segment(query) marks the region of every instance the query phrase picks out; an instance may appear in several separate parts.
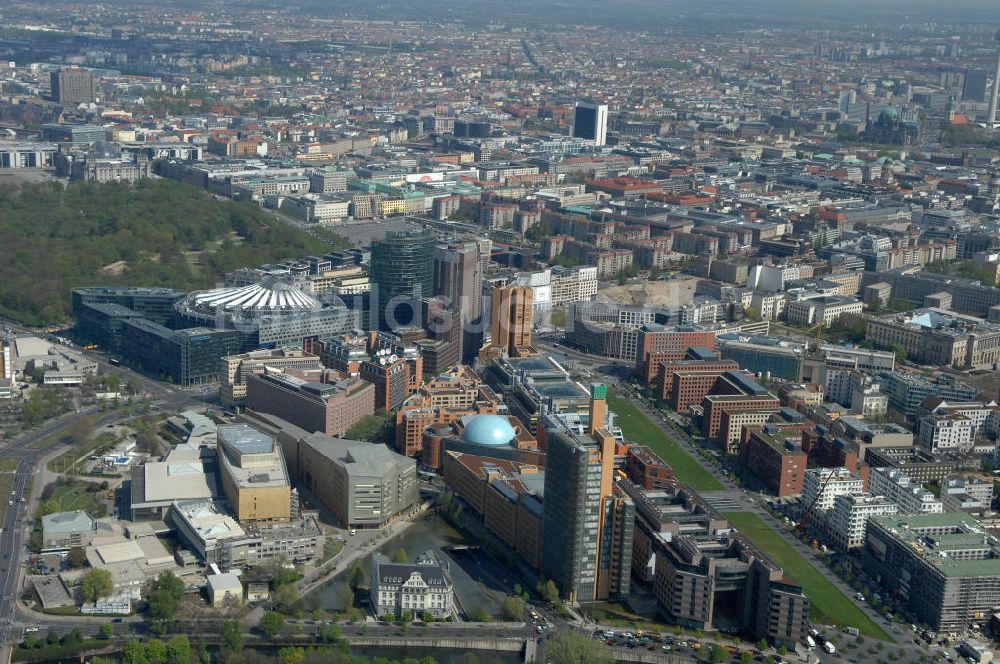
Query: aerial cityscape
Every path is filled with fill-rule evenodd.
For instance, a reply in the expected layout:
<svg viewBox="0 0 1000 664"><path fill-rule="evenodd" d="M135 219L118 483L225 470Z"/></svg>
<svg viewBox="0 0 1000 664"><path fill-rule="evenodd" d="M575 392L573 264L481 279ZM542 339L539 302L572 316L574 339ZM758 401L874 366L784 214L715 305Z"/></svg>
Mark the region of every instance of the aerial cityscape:
<svg viewBox="0 0 1000 664"><path fill-rule="evenodd" d="M0 496L0 664L545 664L989 664L1000 647L1000 153L1000 5L993 0L826 0L388 1L275 0L6 0L0 21Z"/></svg>

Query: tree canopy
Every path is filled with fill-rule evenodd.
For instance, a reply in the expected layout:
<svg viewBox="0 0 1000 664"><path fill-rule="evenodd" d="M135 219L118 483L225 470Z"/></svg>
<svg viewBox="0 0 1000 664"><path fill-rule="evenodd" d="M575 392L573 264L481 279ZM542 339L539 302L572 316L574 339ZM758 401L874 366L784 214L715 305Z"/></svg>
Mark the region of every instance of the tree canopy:
<svg viewBox="0 0 1000 664"><path fill-rule="evenodd" d="M184 583L171 572L163 571L154 582L148 600L149 616L156 628L162 629L167 621L171 620L179 605L185 591Z"/></svg>
<svg viewBox="0 0 1000 664"><path fill-rule="evenodd" d="M48 324L70 320L70 288L95 284L155 285L186 289L213 287L221 274L239 267L327 252L332 247L267 214L250 202L218 201L198 188L168 180L148 179L135 184L74 182L65 187L59 183L0 185L0 234L6 246L18 248L0 261L0 314L30 324Z"/></svg>
<svg viewBox="0 0 1000 664"><path fill-rule="evenodd" d="M547 642L545 647L546 661L552 664L610 664L614 661L608 649L599 641L587 638L577 632L567 631Z"/></svg>
<svg viewBox="0 0 1000 664"><path fill-rule="evenodd" d="M278 634L284 625L284 620L282 616L275 612L271 611L264 614L259 621L259 628L268 638L272 638Z"/></svg>
<svg viewBox="0 0 1000 664"><path fill-rule="evenodd" d="M88 602L93 602L97 600L110 595L113 590L113 585L111 573L105 569L93 569L85 573L82 580L82 591L83 599Z"/></svg>

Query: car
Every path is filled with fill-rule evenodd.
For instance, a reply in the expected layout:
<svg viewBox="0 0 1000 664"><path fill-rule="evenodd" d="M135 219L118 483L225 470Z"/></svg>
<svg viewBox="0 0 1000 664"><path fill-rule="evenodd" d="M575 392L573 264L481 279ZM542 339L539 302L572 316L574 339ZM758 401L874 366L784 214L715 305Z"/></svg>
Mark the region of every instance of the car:
<svg viewBox="0 0 1000 664"><path fill-rule="evenodd" d="M29 626L31 627L26 627L24 631L27 633L39 632L39 628L36 626Z"/></svg>
<svg viewBox="0 0 1000 664"><path fill-rule="evenodd" d="M349 532L350 536L355 536L357 533L356 529L351 529Z"/></svg>
<svg viewBox="0 0 1000 664"><path fill-rule="evenodd" d="M668 652L672 650L672 647L669 645L663 645L662 648L662 650Z"/></svg>
<svg viewBox="0 0 1000 664"><path fill-rule="evenodd" d="M120 618L115 618L110 622L115 623L122 623L124 619Z"/></svg>

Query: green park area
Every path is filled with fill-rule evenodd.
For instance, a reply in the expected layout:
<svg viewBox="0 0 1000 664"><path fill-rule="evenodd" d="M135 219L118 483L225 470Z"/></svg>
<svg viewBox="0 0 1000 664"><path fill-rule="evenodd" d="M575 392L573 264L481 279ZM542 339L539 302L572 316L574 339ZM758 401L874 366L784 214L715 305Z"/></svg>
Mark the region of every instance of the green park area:
<svg viewBox="0 0 1000 664"><path fill-rule="evenodd" d="M0 184L0 238L17 252L7 252L0 264L0 315L32 325L51 325L71 320L70 291L75 286L99 284L169 287L190 290L214 286L223 274L240 267L322 253L350 244L321 227L310 234L274 218L251 202L217 201L204 190L168 180L151 177L135 183L55 182L16 185Z"/></svg>
<svg viewBox="0 0 1000 664"><path fill-rule="evenodd" d="M636 408L629 400L616 393L610 393L608 399L609 407L616 415L616 422L622 429L624 436L628 441L648 446L657 454L667 461L674 470L677 480L686 484L698 491L707 491L720 490L724 488L708 471L679 444L673 440L647 416Z"/></svg>
<svg viewBox="0 0 1000 664"><path fill-rule="evenodd" d="M92 517L101 518L107 514L107 506L102 499L104 492L97 483L77 481L61 481L47 486L43 492L40 510L41 514L49 514L67 511L86 510Z"/></svg>
<svg viewBox="0 0 1000 664"><path fill-rule="evenodd" d="M864 635L887 641L892 641L890 636L864 613L776 532L755 514L740 512L725 513L726 518L753 543L761 549L793 579L802 586L812 605L812 619L815 623L834 625L841 627L857 627Z"/></svg>

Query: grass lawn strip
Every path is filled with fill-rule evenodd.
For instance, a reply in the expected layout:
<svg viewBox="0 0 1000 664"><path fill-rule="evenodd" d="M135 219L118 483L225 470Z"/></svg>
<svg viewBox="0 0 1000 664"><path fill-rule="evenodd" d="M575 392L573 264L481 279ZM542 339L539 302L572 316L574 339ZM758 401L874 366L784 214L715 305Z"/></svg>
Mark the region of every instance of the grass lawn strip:
<svg viewBox="0 0 1000 664"><path fill-rule="evenodd" d="M680 445L669 438L659 426L627 400L616 394L609 394L608 401L609 407L616 415L615 422L621 427L626 440L647 446L671 465L678 480L690 486L697 491L712 491L725 489L723 485L717 480L693 457Z"/></svg>
<svg viewBox="0 0 1000 664"><path fill-rule="evenodd" d="M86 509L91 516L97 518L103 517L107 511L106 505L100 501L100 492L90 493L86 491L88 483L84 482L72 482L67 484L63 484L54 490L51 500L57 501L60 511L74 511Z"/></svg>
<svg viewBox="0 0 1000 664"><path fill-rule="evenodd" d="M811 602L813 622L843 627L857 627L864 635L891 642L892 638L877 624L873 621L816 569L808 561L755 514L740 512L727 512L724 516L752 542L759 547L794 580L801 585Z"/></svg>

